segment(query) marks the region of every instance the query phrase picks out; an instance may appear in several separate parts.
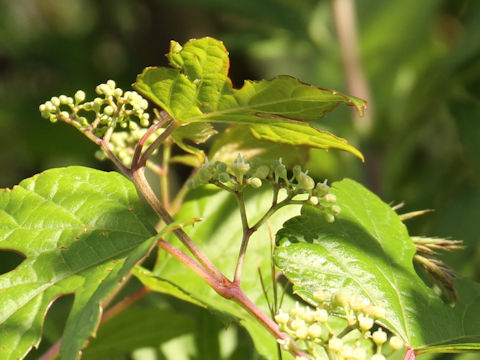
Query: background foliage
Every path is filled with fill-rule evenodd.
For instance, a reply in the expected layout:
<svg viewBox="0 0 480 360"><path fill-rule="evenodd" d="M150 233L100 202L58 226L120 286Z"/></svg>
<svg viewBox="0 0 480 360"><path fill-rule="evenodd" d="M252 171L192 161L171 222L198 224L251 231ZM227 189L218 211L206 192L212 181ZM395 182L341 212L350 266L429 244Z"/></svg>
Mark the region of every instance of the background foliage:
<svg viewBox="0 0 480 360"><path fill-rule="evenodd" d="M171 39L183 43L190 38L209 35L225 41L232 60L231 75L237 87L246 79L269 78L279 74L290 74L310 83L348 93L342 59L330 1L316 0L249 0L234 2L227 0L103 0L37 0L0 1L0 167L0 187L10 187L22 179L47 168L72 164L108 168L111 164L94 162L95 146L66 126L53 126L38 116L38 105L54 94L71 94L80 87L92 93L95 85L112 77L125 90L145 66L167 64L164 57ZM354 143L367 156L365 165L349 154L312 151L309 166L316 177L334 180L350 177L359 181L388 201L405 203L406 210L434 208L435 212L409 223L413 234L432 234L464 240L468 251L450 253L445 260L461 275L480 280L480 236L477 229L477 215L480 211L480 33L480 5L479 1L395 0L384 2L366 0L357 2L358 44L361 61L371 93L369 117L361 123L353 121L348 109L340 109L328 115L325 122L330 130ZM148 341L140 341L124 351L136 350L133 358L169 359L173 351L180 360L176 347L185 351L185 359L192 358L253 358L247 338L235 326L227 329L207 312L159 295L149 295L134 309L124 316L152 318L172 309L177 310L191 331L184 335L159 333ZM64 316L73 299L66 296L48 313L43 351L57 339L62 330ZM0 252L0 269L3 273L15 266L19 259L10 253ZM200 335L207 330L217 335L205 342ZM112 334L99 332L99 336L114 339ZM185 169L178 168L178 177L184 176ZM128 291L140 286L133 281ZM199 321L191 324L188 319L193 316Z"/></svg>

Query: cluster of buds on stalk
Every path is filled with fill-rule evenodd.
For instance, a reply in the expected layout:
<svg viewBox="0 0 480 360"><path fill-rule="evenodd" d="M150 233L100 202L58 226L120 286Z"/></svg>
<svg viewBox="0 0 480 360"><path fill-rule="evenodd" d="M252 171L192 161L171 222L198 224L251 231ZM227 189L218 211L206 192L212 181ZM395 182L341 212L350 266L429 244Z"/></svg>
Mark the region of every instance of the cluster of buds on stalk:
<svg viewBox="0 0 480 360"><path fill-rule="evenodd" d="M308 171L303 171L300 165L294 166L290 174L280 158L267 165L263 164L255 166L239 154L235 160L229 164L220 161L210 162L207 160L200 168L194 177L190 179L187 185L192 188L206 184L214 184L230 191L240 191L248 186L256 189L261 187L264 183L268 183L279 189L285 189L288 197L296 203L307 204L319 207L325 210L325 217L328 222L335 222L335 216L341 212L341 208L336 203L336 196L330 192L330 186L328 186L326 181L317 183L308 175Z"/></svg>
<svg viewBox="0 0 480 360"><path fill-rule="evenodd" d="M338 292L330 295L320 289L312 295L318 305L315 309L308 306L302 306L297 302L295 307L288 312L281 311L274 317L281 330L290 335L293 341L283 340L278 340L284 349L288 351L294 342L315 360L327 359L334 360L385 360L387 352L392 352L404 348L404 343L401 338L386 331L376 322L385 318L385 310L377 306L372 306L368 300ZM332 325L332 317L343 317L347 323L338 331L334 330L339 325Z"/></svg>
<svg viewBox="0 0 480 360"><path fill-rule="evenodd" d="M99 96L92 101L85 101L86 95L84 91L80 90L75 93L74 97L70 97L65 95L54 97L39 106L42 117L48 119L52 122L63 121L72 125L82 131L88 131L98 137L102 137L110 127L114 129L118 126L121 128L127 128L133 131L141 127L148 127L150 124L150 115L146 111L148 107L148 101L134 91L124 91L116 86L115 80L108 80L105 84L101 84L96 87L96 92Z"/></svg>

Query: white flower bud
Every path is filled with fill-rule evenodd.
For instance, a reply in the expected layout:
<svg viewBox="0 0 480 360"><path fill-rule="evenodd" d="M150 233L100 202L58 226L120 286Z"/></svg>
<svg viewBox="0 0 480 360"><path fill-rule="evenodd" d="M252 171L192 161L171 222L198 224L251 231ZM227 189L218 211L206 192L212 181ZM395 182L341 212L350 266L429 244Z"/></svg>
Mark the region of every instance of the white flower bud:
<svg viewBox="0 0 480 360"><path fill-rule="evenodd" d="M247 183L254 188L260 188L262 186L262 182L259 178L255 177L254 177L247 180Z"/></svg>
<svg viewBox="0 0 480 360"><path fill-rule="evenodd" d="M340 354L343 358L348 359L349 359L352 357L353 351L352 347L350 345L346 344L345 344L341 347L340 352Z"/></svg>
<svg viewBox="0 0 480 360"><path fill-rule="evenodd" d="M75 93L74 97L76 102L79 103L84 101L86 97L85 91L79 90Z"/></svg>
<svg viewBox="0 0 480 360"><path fill-rule="evenodd" d="M315 189L317 191L318 195L322 195L330 190L330 188L327 184L327 180L326 180L322 183L317 183Z"/></svg>
<svg viewBox="0 0 480 360"><path fill-rule="evenodd" d="M335 337L333 337L329 340L328 345L328 346L331 350L336 351L340 351L343 345L343 341L339 338Z"/></svg>
<svg viewBox="0 0 480 360"><path fill-rule="evenodd" d="M61 104L66 104L67 102L67 96L63 95L60 95L59 99Z"/></svg>
<svg viewBox="0 0 480 360"><path fill-rule="evenodd" d="M398 336L394 336L390 339L389 343L392 349L397 350L403 348L404 344L403 340Z"/></svg>
<svg viewBox="0 0 480 360"><path fill-rule="evenodd" d="M322 332L322 328L321 326L317 324L312 324L314 325L310 325L308 329L308 335L313 338L318 338L321 336Z"/></svg>
<svg viewBox="0 0 480 360"><path fill-rule="evenodd" d="M59 98L57 97L52 97L51 99L51 103L56 107L60 106L61 103Z"/></svg>
<svg viewBox="0 0 480 360"><path fill-rule="evenodd" d="M314 188L315 184L314 180L308 175L306 173L300 172L296 177L298 184L299 188L306 190L311 190Z"/></svg>
<svg viewBox="0 0 480 360"><path fill-rule="evenodd" d="M361 330L365 332L366 331L370 330L373 326L374 324L374 320L371 318L362 314L359 314L358 319L359 326Z"/></svg>
<svg viewBox="0 0 480 360"><path fill-rule="evenodd" d="M295 331L295 334L296 338L301 339L306 339L308 336L308 329L305 327L301 327Z"/></svg>
<svg viewBox="0 0 480 360"><path fill-rule="evenodd" d="M385 343L387 340L387 335L380 327L379 329L375 331L372 335L372 339L377 345L381 345Z"/></svg>
<svg viewBox="0 0 480 360"><path fill-rule="evenodd" d="M106 115L110 116L114 113L115 109L110 105L109 105L105 107L103 111Z"/></svg>
<svg viewBox="0 0 480 360"><path fill-rule="evenodd" d="M105 83L110 87L111 90L115 90L116 86L116 84L114 80L109 80Z"/></svg>
<svg viewBox="0 0 480 360"><path fill-rule="evenodd" d="M336 202L337 199L335 194L330 194L330 193L325 195L325 200L326 202L331 203Z"/></svg>
<svg viewBox="0 0 480 360"><path fill-rule="evenodd" d="M329 213L325 214L325 219L328 223L332 223L336 220L335 219L334 215L333 215Z"/></svg>
<svg viewBox="0 0 480 360"><path fill-rule="evenodd" d="M328 293L325 292L321 290L318 290L314 292L313 295L314 300L319 302L321 303L327 300L329 297Z"/></svg>
<svg viewBox="0 0 480 360"><path fill-rule="evenodd" d="M322 323L326 323L328 320L329 315L327 310L323 309L317 309L314 314L315 317L315 321Z"/></svg>
<svg viewBox="0 0 480 360"><path fill-rule="evenodd" d="M386 312L384 308L378 306L374 306L373 309L373 316L378 319L384 319L386 316Z"/></svg>
<svg viewBox="0 0 480 360"><path fill-rule="evenodd" d="M301 319L294 319L296 320L292 320L290 324L291 329L295 330L306 327L305 326L305 321Z"/></svg>
<svg viewBox="0 0 480 360"><path fill-rule="evenodd" d="M70 115L67 111L62 111L61 113L60 111L60 116L65 119L68 119Z"/></svg>
<svg viewBox="0 0 480 360"><path fill-rule="evenodd" d="M352 354L352 359L355 360L365 360L366 358L366 353L365 349L359 347L355 347Z"/></svg>
<svg viewBox="0 0 480 360"><path fill-rule="evenodd" d="M289 315L281 310L280 309L279 315L278 313L275 317L275 321L280 324L286 324L289 320Z"/></svg>
<svg viewBox="0 0 480 360"><path fill-rule="evenodd" d="M311 196L308 200L308 201L310 204L315 206L318 205L319 201L318 197L314 196Z"/></svg>
<svg viewBox="0 0 480 360"><path fill-rule="evenodd" d="M331 210L333 214L337 215L340 214L341 210L341 207L335 204L331 206L330 209Z"/></svg>

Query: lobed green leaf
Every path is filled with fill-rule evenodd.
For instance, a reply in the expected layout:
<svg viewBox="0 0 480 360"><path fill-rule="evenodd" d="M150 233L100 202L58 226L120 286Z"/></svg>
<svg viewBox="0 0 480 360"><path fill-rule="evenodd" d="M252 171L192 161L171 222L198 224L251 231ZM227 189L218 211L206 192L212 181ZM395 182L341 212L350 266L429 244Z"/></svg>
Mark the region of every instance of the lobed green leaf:
<svg viewBox="0 0 480 360"><path fill-rule="evenodd" d="M70 167L50 170L23 181L12 190L4 189L0 191L0 249L12 250L23 254L27 258L15 269L0 276L0 359L19 359L40 342L44 318L51 303L64 294L75 293L75 300L66 325L61 351L62 359L77 359L90 336L94 335L100 319L103 302L135 264L146 254L153 244L153 231L142 213L138 197L132 184L118 173L109 173L81 167Z"/></svg>
<svg viewBox="0 0 480 360"><path fill-rule="evenodd" d="M341 104L354 106L362 116L364 112L365 104L362 100L342 94L338 92L309 85L289 76L280 76L271 80L253 81L246 81L241 89L234 89L228 75L228 54L224 46L220 41L208 38L190 40L183 48L177 43L173 43L168 57L173 68L147 68L138 76L134 88L169 113L178 123L185 124L197 122L215 122L247 125L257 138L292 145L300 145L325 149L331 148L349 151L363 160L362 154L344 140L310 126L307 121L317 120Z"/></svg>
<svg viewBox="0 0 480 360"><path fill-rule="evenodd" d="M454 310L442 301L422 280L416 273L412 263L415 249L405 226L390 206L352 179L334 183L332 190L342 210L333 224L328 223L320 211L312 207L303 207L301 215L288 221L277 235L278 247L275 251L275 261L294 285L294 290L310 304L317 305L312 295L318 288L333 292L339 291L368 300L373 304L386 309L386 319L382 324L402 337L408 344L425 352L442 351L439 347L435 349L435 344L451 345L458 350L463 346L480 350L479 295L478 284L475 295L466 295L462 286L459 290L461 300Z"/></svg>

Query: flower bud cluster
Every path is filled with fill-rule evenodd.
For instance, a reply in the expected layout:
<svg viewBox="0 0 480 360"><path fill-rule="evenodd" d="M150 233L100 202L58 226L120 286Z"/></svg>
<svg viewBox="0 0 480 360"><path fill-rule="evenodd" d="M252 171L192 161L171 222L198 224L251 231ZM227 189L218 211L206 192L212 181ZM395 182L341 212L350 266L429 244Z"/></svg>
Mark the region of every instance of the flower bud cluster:
<svg viewBox="0 0 480 360"><path fill-rule="evenodd" d="M336 203L336 196L330 192L330 188L325 181L317 183L308 175L308 171L303 171L300 165L294 166L293 172L290 176L285 165L283 164L281 159L276 160L269 164L254 165L239 154L233 162L228 164L219 161L213 162L206 161L199 170L194 178L189 181L188 186L193 187L209 183L217 184L221 183L223 188L228 187L233 191L241 190L246 185L256 188L260 188L265 182L271 184L279 189L282 188L286 190L288 196L292 199L299 195L303 195L302 201L295 199L296 203L300 202L324 209L326 221L331 222L335 221L335 216L341 212L341 208Z"/></svg>
<svg viewBox="0 0 480 360"><path fill-rule="evenodd" d="M288 313L281 310L274 318L281 330L289 334L297 344L306 346L301 349L311 355L313 359L324 359L319 354L327 353L332 358L342 360L380 360L385 358L382 352L382 348L389 340L390 351L403 348L404 344L401 338L397 336L392 336L388 339L388 333L374 322L385 317L385 310L377 306L372 306L369 301L350 296L341 292L335 293L331 295L320 290L313 294L313 298L319 305L314 309L307 306L300 306L298 302ZM347 324L345 328L340 331L336 331L330 320L332 316L346 318ZM343 336L350 332L347 341Z"/></svg>
<svg viewBox="0 0 480 360"><path fill-rule="evenodd" d="M146 111L148 107L148 102L140 95L134 91L125 91L116 87L116 83L112 80L108 80L105 84L101 84L96 87L96 92L99 96L92 101L85 102L86 94L81 90L77 91L73 97L62 95L58 97L54 97L39 106L42 117L48 119L53 123L59 120L69 123L82 130L90 129L96 136L102 136L108 128L114 128L118 125L122 128L128 128L132 131L136 130L139 126L147 128L150 124L150 116Z"/></svg>
<svg viewBox="0 0 480 360"><path fill-rule="evenodd" d="M112 133L109 144L112 152L125 166L130 166L132 161L136 146L140 139L144 136L148 129L142 128L136 128L138 129L127 131L119 131ZM148 147L164 130L162 127L146 139L144 147ZM97 159L102 161L109 158L102 148L100 149L94 154ZM156 149L153 153L154 155L157 151Z"/></svg>

